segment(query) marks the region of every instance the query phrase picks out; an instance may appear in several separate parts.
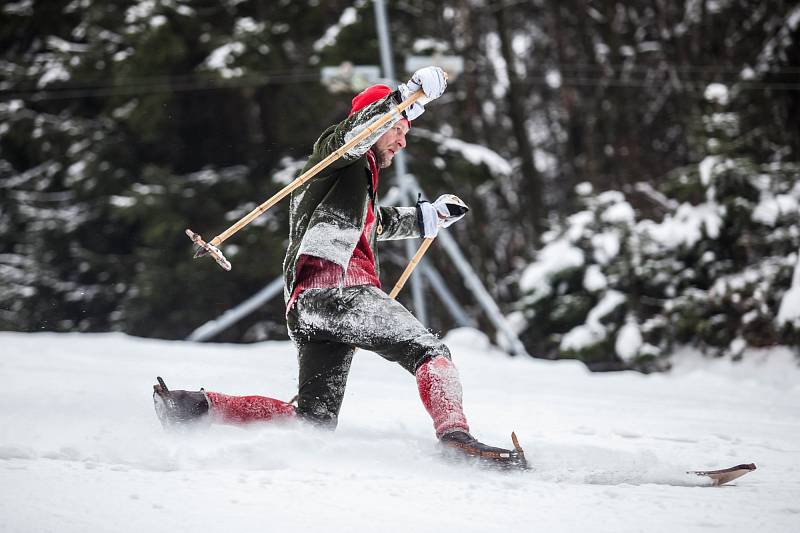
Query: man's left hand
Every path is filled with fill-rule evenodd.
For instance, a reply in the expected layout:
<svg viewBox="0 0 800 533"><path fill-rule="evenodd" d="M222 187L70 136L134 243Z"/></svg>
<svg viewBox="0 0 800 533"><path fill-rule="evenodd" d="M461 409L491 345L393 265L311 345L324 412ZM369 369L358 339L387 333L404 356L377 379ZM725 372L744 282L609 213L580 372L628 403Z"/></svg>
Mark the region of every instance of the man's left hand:
<svg viewBox="0 0 800 533"><path fill-rule="evenodd" d="M463 218L469 209L463 201L455 195L449 194L442 195L433 202L423 201L419 201L417 205L418 213L418 219L422 236L426 238L432 238L437 236L439 228L446 228L462 218Z"/></svg>

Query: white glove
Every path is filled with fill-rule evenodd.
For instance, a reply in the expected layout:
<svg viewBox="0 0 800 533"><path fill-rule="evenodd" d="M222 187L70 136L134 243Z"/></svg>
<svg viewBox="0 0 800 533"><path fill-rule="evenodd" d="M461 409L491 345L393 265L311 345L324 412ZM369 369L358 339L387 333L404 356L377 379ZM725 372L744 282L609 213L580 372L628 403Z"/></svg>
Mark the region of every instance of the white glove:
<svg viewBox="0 0 800 533"><path fill-rule="evenodd" d="M440 97L445 91L447 84L446 74L441 68L433 66L429 66L416 71L406 85L411 92L415 92L421 88L424 92L426 97L429 101Z"/></svg>
<svg viewBox="0 0 800 533"><path fill-rule="evenodd" d="M445 194L436 199L433 203L421 200L417 202L418 216L418 221L421 233L424 238L432 238L437 236L439 228L447 228L455 222L463 218L469 209L463 201L455 195L449 194Z"/></svg>
<svg viewBox="0 0 800 533"><path fill-rule="evenodd" d="M411 95L421 88L428 102L441 96L445 90L447 85L446 75L442 69L438 67L430 66L418 70L413 74L411 78L406 84L402 84L398 87L403 101L407 100ZM424 105L418 100L404 111L407 118L412 121L419 117L424 111Z"/></svg>

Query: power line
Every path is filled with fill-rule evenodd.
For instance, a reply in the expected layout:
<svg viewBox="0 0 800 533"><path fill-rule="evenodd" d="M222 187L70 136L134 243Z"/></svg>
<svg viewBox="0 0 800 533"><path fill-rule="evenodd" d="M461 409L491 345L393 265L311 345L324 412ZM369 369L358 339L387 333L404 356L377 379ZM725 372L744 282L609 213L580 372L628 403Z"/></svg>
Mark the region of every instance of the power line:
<svg viewBox="0 0 800 533"><path fill-rule="evenodd" d="M160 75L135 78L121 78L109 84L86 80L74 80L60 86L44 89L31 87L0 90L0 100L19 99L34 101L125 96L178 92L193 92L263 87L269 85L321 82L319 70L299 71L279 71L244 75L233 78L220 78L215 73L171 76ZM571 65L566 69L557 71L561 76L556 85L546 75L528 75L523 80L525 85L534 87L583 86L600 86L612 88L656 88L672 82L668 80L642 79L629 78L623 79L589 73L582 75L580 65ZM759 90L800 91L800 83L768 81L700 79L692 77L675 79L675 83L694 88L702 88L710 83L718 82L733 86L740 90ZM773 74L784 74L781 71Z"/></svg>
<svg viewBox="0 0 800 533"><path fill-rule="evenodd" d="M193 92L230 89L252 88L270 85L281 85L295 83L320 82L320 76L318 70L308 73L294 73L286 75L250 75L233 78L215 78L208 76L194 76L190 75L177 77L161 76L142 78L131 78L104 85L78 81L58 87L43 89L36 88L22 89L0 90L0 99L21 99L34 101L64 99L74 99L117 96L126 96L178 92Z"/></svg>
<svg viewBox="0 0 800 533"><path fill-rule="evenodd" d="M598 63L583 63L553 64L550 68L555 71L596 71L603 72L612 71L627 72L631 71L638 72L682 72L693 73L730 74L739 75L748 70L756 71L758 67L751 67L746 65L740 66L672 64L660 61L652 64ZM772 75L795 74L800 73L800 67L781 66L779 70L767 70L762 73ZM543 71L549 67L541 67Z"/></svg>
<svg viewBox="0 0 800 533"><path fill-rule="evenodd" d="M762 82L718 80L677 79L675 83L670 80L623 80L600 77L564 77L559 80L557 85L568 86L599 86L625 88L647 88L662 87L667 84L682 85L697 89L705 88L708 84L716 82L728 85L740 90L780 90L795 91L800 90L800 83ZM528 85L539 86L546 85L551 86L555 85L544 77L527 77L522 81Z"/></svg>

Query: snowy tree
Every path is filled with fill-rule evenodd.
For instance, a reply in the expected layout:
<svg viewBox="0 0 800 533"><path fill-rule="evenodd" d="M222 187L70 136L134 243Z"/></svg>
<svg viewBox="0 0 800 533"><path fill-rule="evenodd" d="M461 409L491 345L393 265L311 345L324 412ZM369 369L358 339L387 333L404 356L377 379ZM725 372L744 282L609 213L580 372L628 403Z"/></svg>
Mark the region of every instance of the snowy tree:
<svg viewBox="0 0 800 533"><path fill-rule="evenodd" d="M526 323L525 338L541 355L577 357L596 369L637 368L650 371L668 367L669 361L662 358L680 344L693 344L712 354L739 357L746 347L797 346L798 334L795 323L778 318L782 298L789 290L800 244L800 225L796 222L800 206L800 166L794 163L757 163L740 142L742 134L735 103L726 87L715 83L706 89L706 112L700 119L697 135L704 138L709 153L697 164L675 169L657 190L644 183L638 188L664 211L657 219L640 216L622 193L611 191L596 195L589 184L579 186L585 209L571 216L546 236L546 245L539 253L536 261L523 271L520 284L526 295L520 302Z"/></svg>
<svg viewBox="0 0 800 533"><path fill-rule="evenodd" d="M0 269L0 327L11 329L109 330L176 338L238 303L278 275L285 245L286 209L279 207L225 245L236 270L225 276L215 266L192 261L184 227L213 236L288 182L322 129L346 116L351 94L330 92L320 81L319 69L344 63L379 64L373 5L365 0L274 2L264 0L188 1L19 0L0 7ZM677 280L702 280L707 291L745 256L792 254L793 238L780 215L769 225L775 205L783 214L794 192L787 186L800 152L800 133L790 118L798 115L800 100L796 85L798 13L796 2L717 2L510 2L416 0L388 5L396 66L402 79L404 59L413 54L454 54L463 58L465 70L409 132L409 166L430 195L454 191L472 207L467 223L449 229L493 295L508 309L532 297L517 284L526 265L546 253L567 218L584 211L593 213L609 247L614 234L620 243L619 255L653 245L637 228L645 221L686 220L703 205L721 209L718 243L699 239L718 260L707 266L697 260L698 249L663 250L645 263L595 264L592 280L600 267L609 286L627 299L600 317L615 300L600 289L575 293L592 261L585 243L571 243L584 252L584 266L564 275L553 323L537 312L541 334L528 334L531 350L557 357L559 340L592 312L592 338L603 339L598 358L619 346L636 345L636 323L647 351L663 353L669 334L657 340L646 332L665 331L658 320L634 322L629 306L657 307L664 288L648 279L640 299L634 289L613 284L637 268L645 268L659 281L681 268ZM225 341L284 336L282 302L274 301L224 334ZM468 312L481 316L446 257L435 246L425 259L434 262ZM607 191L621 191L636 217L605 228L602 210L623 200ZM402 248L386 246L384 283L394 281L407 261ZM793 335L780 327L762 328L763 308L751 328L767 333L763 342L784 342ZM728 104L706 99L706 89L716 83L727 88ZM441 332L453 326L445 313L434 307L430 326ZM625 344L606 331L610 322L625 325ZM576 192L584 181L593 187L589 195ZM774 276L788 283L783 262ZM679 337L694 340L693 329ZM391 171L381 179L389 187Z"/></svg>

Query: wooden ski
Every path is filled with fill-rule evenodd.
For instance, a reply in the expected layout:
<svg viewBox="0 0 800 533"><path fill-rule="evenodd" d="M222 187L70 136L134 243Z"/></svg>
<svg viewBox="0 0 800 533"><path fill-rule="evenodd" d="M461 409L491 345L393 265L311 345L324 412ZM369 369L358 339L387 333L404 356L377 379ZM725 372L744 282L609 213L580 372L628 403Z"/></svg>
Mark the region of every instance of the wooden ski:
<svg viewBox="0 0 800 533"><path fill-rule="evenodd" d="M756 465L752 463L748 464L741 464L726 469L706 471L690 471L686 474L692 474L704 478L710 479L712 482L712 486L720 486L738 478L752 471L756 470Z"/></svg>

